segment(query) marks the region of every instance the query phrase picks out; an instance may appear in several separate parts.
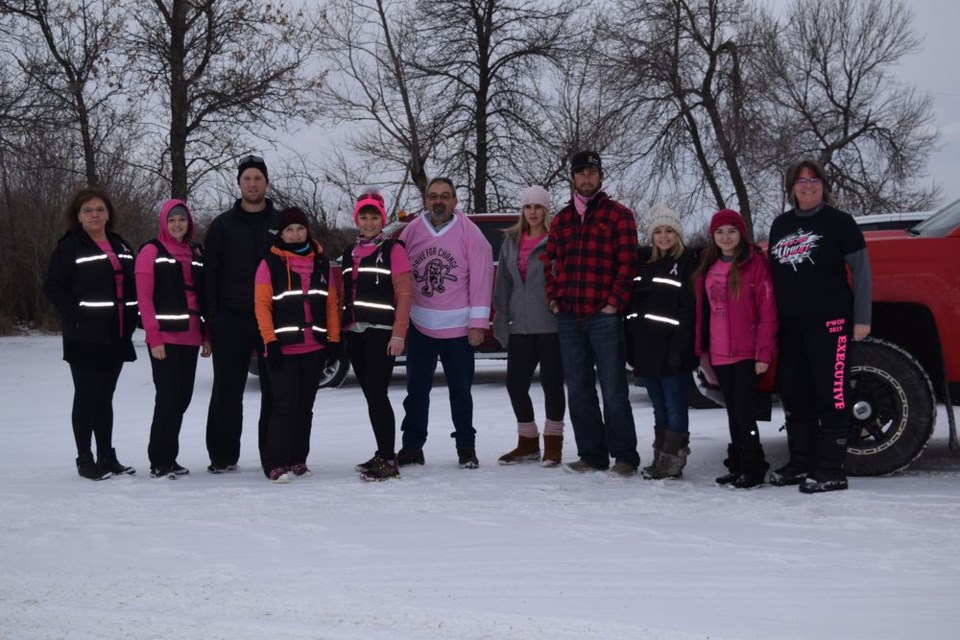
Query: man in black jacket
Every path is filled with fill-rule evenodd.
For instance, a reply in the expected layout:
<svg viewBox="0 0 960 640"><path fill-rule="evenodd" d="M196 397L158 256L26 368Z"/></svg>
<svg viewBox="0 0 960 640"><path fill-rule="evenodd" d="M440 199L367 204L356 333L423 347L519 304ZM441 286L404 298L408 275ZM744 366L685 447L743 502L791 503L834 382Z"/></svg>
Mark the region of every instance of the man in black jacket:
<svg viewBox="0 0 960 640"><path fill-rule="evenodd" d="M230 209L222 213L211 223L205 238L205 270L207 313L210 325L214 377L206 429L206 442L211 464L207 467L210 474L236 470L239 459L243 412L243 396L251 354L256 352L260 373L261 401L259 424L259 438L260 452L264 450L265 431L272 407L272 392L265 371L263 348L254 313L254 278L257 267L277 234L279 226L279 213L266 195L269 175L263 158L249 155L240 159L237 178L242 195Z"/></svg>

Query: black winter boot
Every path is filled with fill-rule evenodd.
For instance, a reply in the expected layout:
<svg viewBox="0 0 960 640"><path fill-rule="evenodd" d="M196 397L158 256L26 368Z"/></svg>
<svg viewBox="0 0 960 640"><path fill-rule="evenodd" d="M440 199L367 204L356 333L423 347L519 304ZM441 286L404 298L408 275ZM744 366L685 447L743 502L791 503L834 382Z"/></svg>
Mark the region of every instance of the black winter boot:
<svg viewBox="0 0 960 640"><path fill-rule="evenodd" d="M102 468L95 462L91 452L87 452L79 455L76 460L78 474L83 478L97 481L107 479L112 475L110 471Z"/></svg>
<svg viewBox="0 0 960 640"><path fill-rule="evenodd" d="M715 482L720 485L728 485L738 478L741 471L740 448L730 443L727 448L727 457L723 462L729 471L725 474L716 478Z"/></svg>
<svg viewBox="0 0 960 640"><path fill-rule="evenodd" d="M730 483L731 487L739 489L749 489L762 485L764 481L769 465L766 461L762 447L758 447L757 449L741 450L741 473L735 480Z"/></svg>
<svg viewBox="0 0 960 640"><path fill-rule="evenodd" d="M109 472L114 475L133 475L137 471L132 467L126 466L119 462L116 455L115 449L112 447L106 455L98 453L98 465Z"/></svg>
<svg viewBox="0 0 960 640"><path fill-rule="evenodd" d="M817 435L817 452L816 463L813 469L799 486L799 490L804 493L818 493L848 489L848 483L843 467L846 456L846 448L848 433L848 429L821 429Z"/></svg>
<svg viewBox="0 0 960 640"><path fill-rule="evenodd" d="M787 486L800 484L810 471L816 445L817 425L813 424L788 422L785 426L787 433L788 448L790 457L787 463L770 473L769 480L773 486Z"/></svg>

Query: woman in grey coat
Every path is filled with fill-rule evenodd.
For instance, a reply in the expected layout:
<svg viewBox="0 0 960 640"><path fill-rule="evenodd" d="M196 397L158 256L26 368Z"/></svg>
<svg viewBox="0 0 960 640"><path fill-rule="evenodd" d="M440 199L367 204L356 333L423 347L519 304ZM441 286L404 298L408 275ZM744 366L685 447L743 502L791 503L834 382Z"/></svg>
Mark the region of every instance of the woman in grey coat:
<svg viewBox="0 0 960 640"><path fill-rule="evenodd" d="M565 408L562 364L555 316L550 312L545 292L544 257L549 224L550 196L544 188L534 185L521 192L521 212L516 224L505 230L505 238L501 249L494 293L495 314L493 328L496 337L507 350L508 360L506 385L518 425L518 447L498 458L501 465L541 460L539 432L529 391L535 370L540 365L540 380L545 400L544 445L541 466L552 467L561 464Z"/></svg>

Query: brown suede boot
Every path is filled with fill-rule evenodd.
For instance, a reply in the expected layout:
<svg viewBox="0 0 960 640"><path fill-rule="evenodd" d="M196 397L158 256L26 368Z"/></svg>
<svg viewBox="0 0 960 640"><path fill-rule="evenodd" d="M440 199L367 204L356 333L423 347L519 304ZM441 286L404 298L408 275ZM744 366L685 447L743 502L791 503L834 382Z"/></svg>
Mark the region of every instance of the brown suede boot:
<svg viewBox="0 0 960 640"><path fill-rule="evenodd" d="M548 435L544 434L544 452L541 466L546 467L556 467L560 465L562 461L563 435Z"/></svg>
<svg viewBox="0 0 960 640"><path fill-rule="evenodd" d="M531 437L518 436L518 443L515 449L505 454L498 459L499 464L504 465L510 465L527 461L538 461L541 455L538 437L529 438Z"/></svg>

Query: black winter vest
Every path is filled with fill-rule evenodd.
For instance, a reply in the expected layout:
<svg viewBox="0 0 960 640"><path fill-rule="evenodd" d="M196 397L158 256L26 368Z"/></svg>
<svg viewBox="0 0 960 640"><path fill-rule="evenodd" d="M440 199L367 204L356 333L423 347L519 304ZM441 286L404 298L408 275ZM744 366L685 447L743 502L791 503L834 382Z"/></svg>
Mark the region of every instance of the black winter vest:
<svg viewBox="0 0 960 640"><path fill-rule="evenodd" d="M362 259L358 265L353 264L352 251L345 252L342 258L346 313L344 325L356 322L361 322L392 327L395 316L395 296L392 277L391 258L392 247L399 241L385 240L378 246L377 250Z"/></svg>
<svg viewBox="0 0 960 640"><path fill-rule="evenodd" d="M189 330L189 315L200 315L198 311L191 311L188 307L186 294L187 288L183 275L182 267L157 238L146 243L156 247L158 254L154 264L154 293L153 300L160 330L166 332L181 332ZM194 284L191 288L196 292L200 310L204 309L204 277L201 250L199 245L192 245L193 257L191 265L192 279Z"/></svg>
<svg viewBox="0 0 960 640"><path fill-rule="evenodd" d="M122 278L122 298L117 296L116 273L107 256L84 231L73 231L62 237L52 257L45 288L48 297L62 314L63 342L110 344L129 340L137 326L138 315L135 282L133 252L119 235L108 232L108 239L120 263ZM123 309L123 335L120 334L118 306Z"/></svg>
<svg viewBox="0 0 960 640"><path fill-rule="evenodd" d="M310 279L307 296L313 318L312 323L308 324L304 310L304 299L300 275L294 271L288 271L285 260L271 252L265 259L269 269L273 291L272 310L275 334L279 341L284 345L300 344L304 342L303 329L312 328L314 339L323 344L327 344L327 327L326 306L329 283L329 260L321 254L314 254L314 266Z"/></svg>

